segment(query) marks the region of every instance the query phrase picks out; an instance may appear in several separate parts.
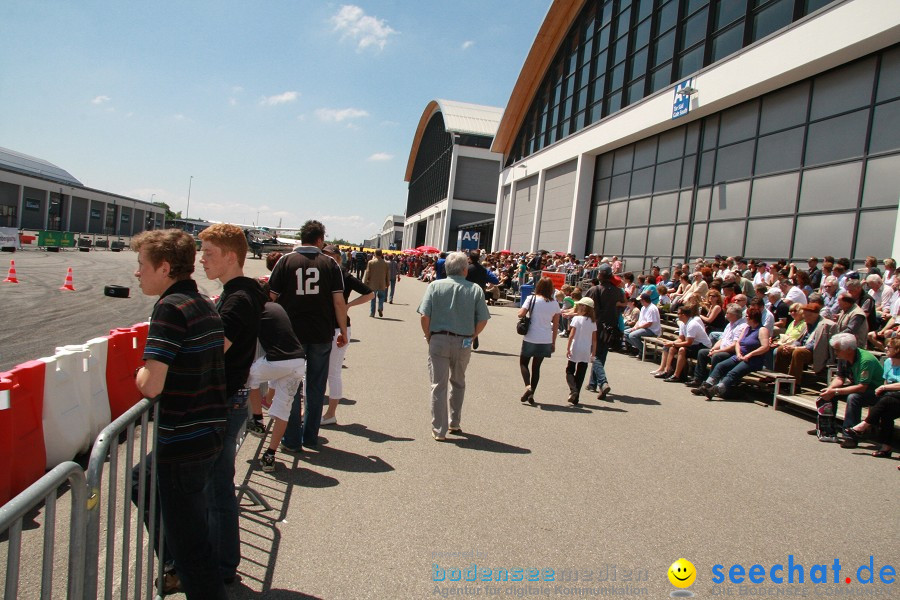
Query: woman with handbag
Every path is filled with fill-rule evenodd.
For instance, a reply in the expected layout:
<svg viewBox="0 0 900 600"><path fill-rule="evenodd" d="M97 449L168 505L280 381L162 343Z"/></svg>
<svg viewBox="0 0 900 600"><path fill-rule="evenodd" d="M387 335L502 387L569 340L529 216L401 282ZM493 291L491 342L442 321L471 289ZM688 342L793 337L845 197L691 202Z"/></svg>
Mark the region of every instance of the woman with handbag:
<svg viewBox="0 0 900 600"><path fill-rule="evenodd" d="M520 356L520 369L526 388L520 399L522 403L534 404L534 393L539 381L541 364L544 358L549 358L554 350L560 315L559 305L554 299L554 286L549 278L543 277L538 282L532 296L525 300L518 314L517 332L524 336Z"/></svg>

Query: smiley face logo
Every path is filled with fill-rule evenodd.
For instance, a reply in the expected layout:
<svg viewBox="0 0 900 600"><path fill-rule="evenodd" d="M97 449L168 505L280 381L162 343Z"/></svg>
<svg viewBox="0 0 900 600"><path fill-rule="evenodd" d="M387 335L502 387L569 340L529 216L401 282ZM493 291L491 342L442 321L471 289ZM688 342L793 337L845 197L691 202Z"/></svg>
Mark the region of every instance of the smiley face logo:
<svg viewBox="0 0 900 600"><path fill-rule="evenodd" d="M682 588L690 587L695 582L697 571L693 564L684 558L680 558L670 566L667 574L670 581L675 587Z"/></svg>

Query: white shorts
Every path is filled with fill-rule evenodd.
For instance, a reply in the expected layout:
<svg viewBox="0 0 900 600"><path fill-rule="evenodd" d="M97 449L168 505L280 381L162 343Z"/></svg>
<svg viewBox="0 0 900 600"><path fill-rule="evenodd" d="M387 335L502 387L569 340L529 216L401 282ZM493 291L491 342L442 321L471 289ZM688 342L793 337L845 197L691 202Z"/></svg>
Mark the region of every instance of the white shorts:
<svg viewBox="0 0 900 600"><path fill-rule="evenodd" d="M268 411L269 416L284 420L288 420L293 399L305 375L306 360L301 358L269 362L264 355L258 359L252 364L247 384L250 389L259 389L261 383L266 380L275 393L271 405Z"/></svg>

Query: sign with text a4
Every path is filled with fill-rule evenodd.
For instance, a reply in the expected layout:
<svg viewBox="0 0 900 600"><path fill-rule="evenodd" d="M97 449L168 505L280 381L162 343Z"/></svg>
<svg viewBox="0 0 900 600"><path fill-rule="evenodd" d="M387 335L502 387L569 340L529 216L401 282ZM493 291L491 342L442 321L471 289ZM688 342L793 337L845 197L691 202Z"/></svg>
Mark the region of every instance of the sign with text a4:
<svg viewBox="0 0 900 600"><path fill-rule="evenodd" d="M690 78L675 85L674 93L672 119L675 119L687 115L690 109L691 96L687 94L682 94L681 91L687 88L693 88L692 83L693 79Z"/></svg>

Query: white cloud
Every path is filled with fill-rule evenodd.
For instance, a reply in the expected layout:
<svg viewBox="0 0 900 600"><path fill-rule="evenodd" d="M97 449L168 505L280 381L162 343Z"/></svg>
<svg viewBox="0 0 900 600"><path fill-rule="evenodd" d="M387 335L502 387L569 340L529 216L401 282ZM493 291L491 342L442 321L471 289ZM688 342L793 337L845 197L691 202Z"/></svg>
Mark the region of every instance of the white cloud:
<svg viewBox="0 0 900 600"><path fill-rule="evenodd" d="M475 41L470 40L466 40L461 46L461 50L466 50L470 48L475 45Z"/></svg>
<svg viewBox="0 0 900 600"><path fill-rule="evenodd" d="M231 106L235 106L238 104L238 100L235 98L230 98L229 101L229 105Z"/></svg>
<svg viewBox="0 0 900 600"><path fill-rule="evenodd" d="M184 114L178 113L173 116L173 118L177 121L184 121L188 120L187 118Z"/></svg>
<svg viewBox="0 0 900 600"><path fill-rule="evenodd" d="M112 99L111 98L105 95L99 95L94 98L91 101L92 104L99 105L110 101Z"/></svg>
<svg viewBox="0 0 900 600"><path fill-rule="evenodd" d="M287 91L283 93L263 98L260 101L260 105L265 106L273 106L296 101L300 94L295 91Z"/></svg>
<svg viewBox="0 0 900 600"><path fill-rule="evenodd" d="M243 92L244 88L241 86L233 86L231 90L233 94L238 94Z"/></svg>
<svg viewBox="0 0 900 600"><path fill-rule="evenodd" d="M388 153L378 152L380 153L375 153L368 157L366 161L388 161L393 159L394 155Z"/></svg>
<svg viewBox="0 0 900 600"><path fill-rule="evenodd" d="M315 114L318 119L324 122L335 122L339 123L343 121L366 117L370 114L366 111L361 109L351 108L340 109L326 108L316 109Z"/></svg>
<svg viewBox="0 0 900 600"><path fill-rule="evenodd" d="M334 30L342 33L343 38L349 37L355 40L360 51L370 47L383 50L390 36L400 33L386 24L385 20L366 15L363 9L354 5L343 5L336 15L332 16L331 21L334 26Z"/></svg>

